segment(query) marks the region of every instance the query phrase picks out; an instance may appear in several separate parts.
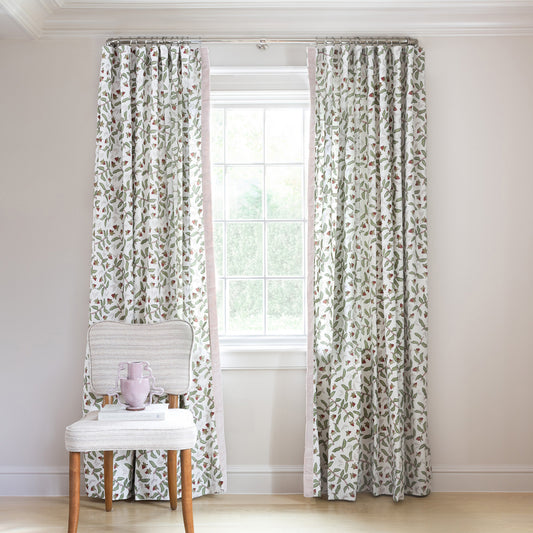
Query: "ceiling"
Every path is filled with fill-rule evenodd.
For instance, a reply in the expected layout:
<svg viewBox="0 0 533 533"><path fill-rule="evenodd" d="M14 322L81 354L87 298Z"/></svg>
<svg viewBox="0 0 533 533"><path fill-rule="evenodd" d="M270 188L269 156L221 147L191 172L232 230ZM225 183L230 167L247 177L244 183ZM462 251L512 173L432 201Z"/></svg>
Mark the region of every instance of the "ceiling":
<svg viewBox="0 0 533 533"><path fill-rule="evenodd" d="M180 36L197 37L301 38L345 36L393 36L518 35L533 35L533 0L283 0L93 0L0 0L0 39L37 39L82 38L120 36Z"/></svg>

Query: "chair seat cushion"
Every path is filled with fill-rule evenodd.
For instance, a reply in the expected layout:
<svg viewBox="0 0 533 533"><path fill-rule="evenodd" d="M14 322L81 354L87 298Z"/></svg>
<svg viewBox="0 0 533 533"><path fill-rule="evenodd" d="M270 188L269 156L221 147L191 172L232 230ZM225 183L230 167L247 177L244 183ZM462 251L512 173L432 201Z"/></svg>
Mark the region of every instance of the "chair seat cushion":
<svg viewBox="0 0 533 533"><path fill-rule="evenodd" d="M197 431L191 412L186 409L168 409L165 420L149 421L121 421L97 420L97 411L93 411L65 429L65 441L66 449L70 452L77 452L123 450L179 450L192 448L196 441Z"/></svg>

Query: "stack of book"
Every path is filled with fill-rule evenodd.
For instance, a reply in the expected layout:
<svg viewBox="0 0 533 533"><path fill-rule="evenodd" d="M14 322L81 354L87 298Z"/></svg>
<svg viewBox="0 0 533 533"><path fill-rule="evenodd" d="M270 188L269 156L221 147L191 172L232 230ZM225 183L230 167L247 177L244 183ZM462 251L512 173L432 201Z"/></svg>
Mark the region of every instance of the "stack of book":
<svg viewBox="0 0 533 533"><path fill-rule="evenodd" d="M107 404L98 413L98 420L114 421L159 420L165 420L168 409L168 404L154 404L146 405L144 410L136 411L130 411L126 409L126 406L115 404Z"/></svg>

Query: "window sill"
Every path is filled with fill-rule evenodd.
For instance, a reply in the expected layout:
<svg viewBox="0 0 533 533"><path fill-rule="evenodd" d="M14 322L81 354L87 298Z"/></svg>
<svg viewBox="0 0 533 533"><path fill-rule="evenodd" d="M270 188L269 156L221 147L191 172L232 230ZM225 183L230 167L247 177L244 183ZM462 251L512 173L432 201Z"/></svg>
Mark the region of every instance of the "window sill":
<svg viewBox="0 0 533 533"><path fill-rule="evenodd" d="M305 337L291 338L279 338L275 339L260 337L262 338L220 338L220 344L221 370L306 370L306 360L307 349Z"/></svg>

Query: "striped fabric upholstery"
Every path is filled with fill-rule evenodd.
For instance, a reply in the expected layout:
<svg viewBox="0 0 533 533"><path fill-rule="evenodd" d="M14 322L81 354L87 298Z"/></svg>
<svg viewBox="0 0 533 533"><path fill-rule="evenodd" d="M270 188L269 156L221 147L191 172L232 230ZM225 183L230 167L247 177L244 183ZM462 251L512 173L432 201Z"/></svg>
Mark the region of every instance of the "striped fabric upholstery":
<svg viewBox="0 0 533 533"><path fill-rule="evenodd" d="M108 321L96 323L89 328L88 341L90 360L89 368L92 391L98 395L109 394L115 387L119 362L147 361L151 366L156 386L162 387L168 393L177 395L186 393L189 387L191 356L193 333L191 326L186 321L175 320L154 324L130 324Z"/></svg>
<svg viewBox="0 0 533 533"><path fill-rule="evenodd" d="M193 447L196 441L197 431L191 412L186 409L169 409L165 421L110 421L98 420L96 411L91 412L81 419L66 428L65 437L65 447L70 452L80 452L114 450L130 450L134 449L151 450L174 450L189 449Z"/></svg>

